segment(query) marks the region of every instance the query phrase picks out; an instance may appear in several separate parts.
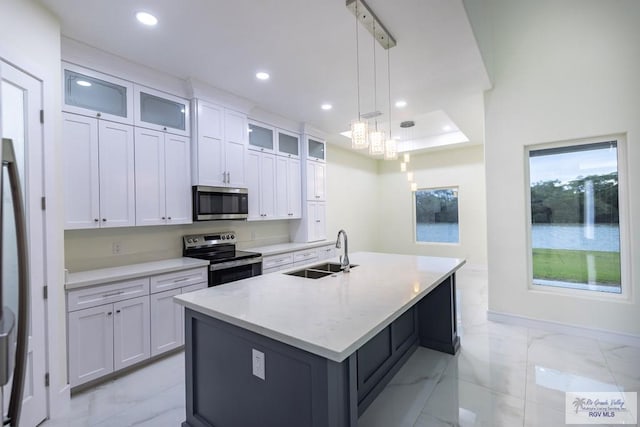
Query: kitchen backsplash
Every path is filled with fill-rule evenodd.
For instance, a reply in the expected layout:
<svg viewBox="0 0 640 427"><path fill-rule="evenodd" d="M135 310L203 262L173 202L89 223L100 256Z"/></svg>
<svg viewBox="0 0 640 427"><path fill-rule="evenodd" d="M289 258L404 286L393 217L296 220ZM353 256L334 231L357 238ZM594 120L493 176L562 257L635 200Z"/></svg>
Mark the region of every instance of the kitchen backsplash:
<svg viewBox="0 0 640 427"><path fill-rule="evenodd" d="M289 225L287 220L282 221L253 222L239 221L217 221L201 222L187 225L136 227L65 231L65 266L70 272L74 272L132 264L178 257L182 257L182 235L232 230L236 232L238 249L289 242Z"/></svg>

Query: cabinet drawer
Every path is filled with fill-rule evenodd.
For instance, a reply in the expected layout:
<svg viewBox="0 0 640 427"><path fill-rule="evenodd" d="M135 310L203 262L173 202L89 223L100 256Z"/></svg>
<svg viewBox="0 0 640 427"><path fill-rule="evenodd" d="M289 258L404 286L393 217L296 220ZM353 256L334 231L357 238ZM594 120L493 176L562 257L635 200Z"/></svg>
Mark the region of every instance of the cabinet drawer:
<svg viewBox="0 0 640 427"><path fill-rule="evenodd" d="M201 267L199 268L193 269L153 276L151 277L150 290L151 294L155 293L209 281L208 280L206 267Z"/></svg>
<svg viewBox="0 0 640 427"><path fill-rule="evenodd" d="M207 288L208 284L204 282L198 284L187 286L182 288L182 292L181 293L183 294L203 289Z"/></svg>
<svg viewBox="0 0 640 427"><path fill-rule="evenodd" d="M88 288L70 291L68 292L67 299L68 311L71 312L91 307L95 307L103 304L116 302L149 294L149 277L141 278Z"/></svg>
<svg viewBox="0 0 640 427"><path fill-rule="evenodd" d="M294 260L293 253L287 253L283 254L275 255L263 257L263 272L268 269L275 268L273 267L287 266L288 264L292 264Z"/></svg>
<svg viewBox="0 0 640 427"><path fill-rule="evenodd" d="M294 263L296 263L314 260L318 258L318 250L316 249L307 249L309 250L304 250L298 251L293 253L294 259Z"/></svg>

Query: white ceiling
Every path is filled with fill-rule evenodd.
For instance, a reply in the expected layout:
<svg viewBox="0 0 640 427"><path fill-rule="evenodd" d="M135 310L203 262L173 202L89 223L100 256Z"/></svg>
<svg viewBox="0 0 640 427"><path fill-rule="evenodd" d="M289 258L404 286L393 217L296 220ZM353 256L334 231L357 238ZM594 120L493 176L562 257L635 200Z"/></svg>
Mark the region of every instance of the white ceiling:
<svg viewBox="0 0 640 427"><path fill-rule="evenodd" d="M193 78L253 101L257 107L297 121L307 123L328 133L330 142L348 145L348 140L339 135L357 115L355 18L345 6L344 0L181 0L39 0L60 18L63 35L139 63L181 78ZM446 123L465 134L474 143L483 143L483 111L482 92L491 86L461 0L367 0L368 4L397 41L397 46L390 50L391 80L391 100L404 99L409 105L399 110L392 105L392 125L395 133L401 120L415 120L414 133L433 138ZM373 93L373 38L359 25L360 57L361 113L378 110L384 113L378 120L386 126L388 119L387 52L376 43L377 94L378 104L374 108ZM152 12L160 21L155 28L143 28L133 17L140 10ZM255 72L266 69L272 76L268 82L256 81ZM441 114L451 120L434 124L433 118ZM327 101L334 106L330 111L322 111L319 106Z"/></svg>

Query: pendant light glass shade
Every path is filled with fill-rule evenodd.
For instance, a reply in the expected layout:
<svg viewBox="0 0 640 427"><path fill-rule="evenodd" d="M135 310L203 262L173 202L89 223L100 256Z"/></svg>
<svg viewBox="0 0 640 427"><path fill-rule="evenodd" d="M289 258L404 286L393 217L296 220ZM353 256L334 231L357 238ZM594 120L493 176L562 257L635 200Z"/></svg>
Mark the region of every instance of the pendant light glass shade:
<svg viewBox="0 0 640 427"><path fill-rule="evenodd" d="M407 172L407 178L408 182L412 182L414 179L414 173L410 171L411 172Z"/></svg>
<svg viewBox="0 0 640 427"><path fill-rule="evenodd" d="M398 158L397 147L397 141L391 138L390 138L385 142L384 151L384 159L387 160L395 160Z"/></svg>
<svg viewBox="0 0 640 427"><path fill-rule="evenodd" d="M413 191L413 192L417 191L417 183L413 182L411 184L411 191Z"/></svg>
<svg viewBox="0 0 640 427"><path fill-rule="evenodd" d="M379 155L384 155L385 151L385 132L376 130L369 133L369 154L374 156Z"/></svg>
<svg viewBox="0 0 640 427"><path fill-rule="evenodd" d="M407 168L407 164L403 162L400 163L400 168L401 172L406 172Z"/></svg>
<svg viewBox="0 0 640 427"><path fill-rule="evenodd" d="M368 137L368 126L367 122L359 120L354 120L351 124L351 129L352 149L362 149L367 148L369 144Z"/></svg>
<svg viewBox="0 0 640 427"><path fill-rule="evenodd" d="M403 157L405 163L409 163L410 161L410 155L409 153L405 153Z"/></svg>

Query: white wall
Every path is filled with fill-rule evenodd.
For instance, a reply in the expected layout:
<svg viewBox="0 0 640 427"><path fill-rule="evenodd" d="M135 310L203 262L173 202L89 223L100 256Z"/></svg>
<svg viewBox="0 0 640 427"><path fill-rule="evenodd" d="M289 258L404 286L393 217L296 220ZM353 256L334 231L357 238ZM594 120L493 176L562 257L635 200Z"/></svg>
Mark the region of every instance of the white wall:
<svg viewBox="0 0 640 427"><path fill-rule="evenodd" d="M48 327L47 332L49 351L48 359L51 385L49 389L50 408L52 414L64 407L64 403L68 401L69 393L67 386L65 301L63 283L63 255L62 208L57 195L61 194L61 184L60 153L56 148L59 142L60 128L60 32L59 21L41 6L32 1L16 0L2 0L0 18L0 57L33 75L43 82L43 104L45 112L44 135L44 156L45 192L48 202L45 225L47 259L40 262L45 263L47 283L49 287L49 294L47 315Z"/></svg>
<svg viewBox="0 0 640 427"><path fill-rule="evenodd" d="M434 256L444 256L466 258L468 268L486 269L486 214L483 145L475 145L457 149L432 151L412 156L407 169L414 172L415 181L419 189L457 186L459 190L459 222L460 244L417 243L415 238L414 199L408 183L406 173L400 171L399 161L391 162L381 162L380 185L379 227L380 233L377 247L379 251Z"/></svg>
<svg viewBox="0 0 640 427"><path fill-rule="evenodd" d="M491 54L494 89L485 94L488 227L489 311L638 335L640 331L640 283L637 277L640 260L640 235L637 218L640 213L640 193L636 190L640 179L640 119L640 56L637 49L640 36L640 3L636 0L603 1L595 0L489 0L491 21L474 22L474 27L488 25L490 30L480 32L481 43L490 43ZM607 299L583 291L568 295L530 290L528 273L529 251L526 241L527 232L525 162L524 150L526 145L621 133L627 135L630 191L621 195L629 201L631 224L630 240L632 280L622 285L631 289L631 298L623 301Z"/></svg>
<svg viewBox="0 0 640 427"><path fill-rule="evenodd" d="M328 143L327 148L327 238L331 240L335 239L339 230L343 229L347 232L349 239L349 251L374 251L376 247L380 202L378 187L379 183L377 172L377 161Z"/></svg>

